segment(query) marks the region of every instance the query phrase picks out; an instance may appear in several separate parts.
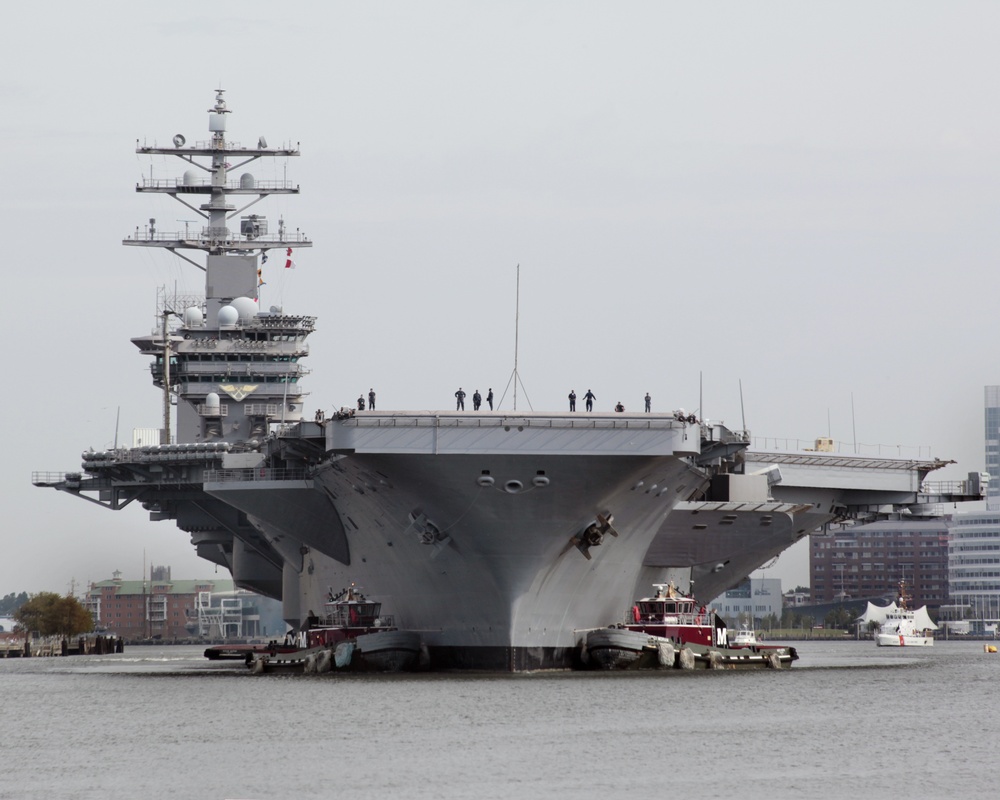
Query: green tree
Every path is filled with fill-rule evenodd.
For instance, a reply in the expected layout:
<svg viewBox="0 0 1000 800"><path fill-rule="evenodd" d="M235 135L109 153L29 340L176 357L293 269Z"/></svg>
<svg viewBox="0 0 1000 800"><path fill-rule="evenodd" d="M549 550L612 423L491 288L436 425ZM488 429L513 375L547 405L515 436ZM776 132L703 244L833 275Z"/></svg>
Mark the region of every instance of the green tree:
<svg viewBox="0 0 1000 800"><path fill-rule="evenodd" d="M837 607L826 614L824 622L827 628L836 629L848 629L855 617L846 609L842 607Z"/></svg>
<svg viewBox="0 0 1000 800"><path fill-rule="evenodd" d="M82 633L90 632L93 628L93 620L91 614L74 598L70 596L65 597L49 592L42 592L33 595L15 611L14 618L18 629L25 632L37 631L44 636L61 635L67 637L72 637Z"/></svg>

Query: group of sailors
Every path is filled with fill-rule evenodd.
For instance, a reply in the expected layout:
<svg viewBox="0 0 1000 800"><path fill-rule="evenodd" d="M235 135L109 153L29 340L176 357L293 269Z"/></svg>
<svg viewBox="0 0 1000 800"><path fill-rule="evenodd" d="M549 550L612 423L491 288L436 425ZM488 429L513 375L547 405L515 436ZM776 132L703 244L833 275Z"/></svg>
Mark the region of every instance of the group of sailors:
<svg viewBox="0 0 1000 800"><path fill-rule="evenodd" d="M597 399L589 387L584 397L587 412L591 412L593 408L593 402ZM569 405L569 412L576 412L576 402L577 396L573 388L568 395ZM651 410L651 396L648 391L644 398L644 411L648 414ZM625 407L621 401L618 401L614 408L615 412L621 413L625 411Z"/></svg>
<svg viewBox="0 0 1000 800"><path fill-rule="evenodd" d="M374 389L370 389L367 396L367 406L364 392L357 398L357 411L375 410L376 404L376 395ZM457 411L465 411L466 392L460 386L455 393ZM587 413L592 411L596 396L589 387L583 397ZM473 410L479 411L484 399L480 392L477 388L472 396ZM571 390L568 396L570 412L575 412L577 396L575 390ZM694 415L686 415L682 410L673 414L681 421L696 422ZM484 398L490 410L494 410L494 394L491 387ZM644 398L644 413L651 413L651 394L647 392ZM321 410L316 410L316 422L325 423L325 413ZM625 406L619 401L615 404L614 411L620 413L625 412Z"/></svg>
<svg viewBox="0 0 1000 800"><path fill-rule="evenodd" d="M456 404L456 410L465 410L465 402L466 393L461 387L455 392ZM480 411L483 398L479 390L477 388L472 397L474 411ZM490 387L485 398L490 410L493 410L494 393Z"/></svg>

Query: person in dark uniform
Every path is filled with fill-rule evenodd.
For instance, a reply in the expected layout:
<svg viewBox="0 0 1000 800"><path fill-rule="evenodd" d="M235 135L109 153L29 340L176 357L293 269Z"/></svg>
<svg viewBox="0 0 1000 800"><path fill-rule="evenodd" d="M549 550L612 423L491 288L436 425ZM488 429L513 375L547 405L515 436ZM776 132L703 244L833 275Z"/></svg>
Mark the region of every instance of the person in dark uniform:
<svg viewBox="0 0 1000 800"><path fill-rule="evenodd" d="M364 396L360 395L357 401L358 410L365 410L365 403Z"/></svg>
<svg viewBox="0 0 1000 800"><path fill-rule="evenodd" d="M370 388L368 395L368 406L370 410L375 410L375 405L376 395L373 389Z"/></svg>
<svg viewBox="0 0 1000 800"><path fill-rule="evenodd" d="M592 411L593 401L596 400L596 397L589 388L584 397L586 404L586 409L588 412Z"/></svg>
<svg viewBox="0 0 1000 800"><path fill-rule="evenodd" d="M645 412L648 413L651 411L651 395L647 392L644 399L645 401Z"/></svg>
<svg viewBox="0 0 1000 800"><path fill-rule="evenodd" d="M474 392L473 397L474 411L478 411L481 405L482 397L478 389Z"/></svg>
<svg viewBox="0 0 1000 800"><path fill-rule="evenodd" d="M461 387L456 391L455 396L457 401L456 406L456 410L464 410L464 399L466 394Z"/></svg>
<svg viewBox="0 0 1000 800"><path fill-rule="evenodd" d="M490 410L493 410L493 401L494 397L493 393L492 388L489 388L487 396L487 403L489 404Z"/></svg>
<svg viewBox="0 0 1000 800"><path fill-rule="evenodd" d="M615 408L615 412L624 412L625 409L622 403L620 401L616 404Z"/></svg>
<svg viewBox="0 0 1000 800"><path fill-rule="evenodd" d="M571 390L568 396L569 402L569 409L571 412L575 412L576 395L575 390Z"/></svg>

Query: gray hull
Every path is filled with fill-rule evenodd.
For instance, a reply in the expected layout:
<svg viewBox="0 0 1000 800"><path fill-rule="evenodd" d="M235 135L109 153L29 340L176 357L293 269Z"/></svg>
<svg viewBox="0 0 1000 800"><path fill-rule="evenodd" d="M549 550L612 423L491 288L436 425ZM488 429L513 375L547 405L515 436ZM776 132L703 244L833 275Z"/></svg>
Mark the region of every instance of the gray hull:
<svg viewBox="0 0 1000 800"><path fill-rule="evenodd" d="M286 610L298 617L299 609L320 607L328 592L352 583L384 604L401 629L419 631L436 668L533 669L571 666L579 644L576 632L620 616L637 584L646 582L642 559L680 494L656 496L631 489L642 478L688 488L700 479L682 459L671 457L623 457L581 460L572 456L483 456L363 455L338 461L316 474L314 491L325 495L329 513L309 523L320 530L283 529L275 515L253 515L255 505L268 504L267 491L258 488L212 489L216 496L243 508L271 542L294 541L292 562L286 566ZM581 530L607 509L612 509L617 536L609 534L585 556L574 542ZM525 475L527 488L515 493L474 483L484 468L496 475ZM539 489L529 482L538 470L544 472L549 484ZM300 544L305 540L326 546L321 548Z"/></svg>
<svg viewBox="0 0 1000 800"><path fill-rule="evenodd" d="M584 631L618 620L651 583L672 578L684 586L695 576L707 600L824 520L802 521L812 508L759 502L738 510L725 503L706 503L677 514L677 505L705 490L711 474L694 459L703 446L700 426L664 416L526 415L515 420L501 415L395 414L360 415L326 430L327 452L339 453L301 480L273 480L268 470L248 470L205 483L208 494L241 511L284 560L283 591L287 619L293 621L322 604L327 595L353 583L392 614L399 628L419 632L435 668L514 670L561 668L577 665ZM591 547L578 546L583 532L609 511L614 516L609 531Z"/></svg>

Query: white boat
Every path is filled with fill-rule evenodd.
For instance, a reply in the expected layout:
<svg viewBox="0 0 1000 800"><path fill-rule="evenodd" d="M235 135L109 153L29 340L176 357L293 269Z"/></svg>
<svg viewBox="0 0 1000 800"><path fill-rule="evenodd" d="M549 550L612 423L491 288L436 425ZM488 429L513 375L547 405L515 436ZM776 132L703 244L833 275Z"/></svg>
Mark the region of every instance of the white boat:
<svg viewBox="0 0 1000 800"><path fill-rule="evenodd" d="M933 625L927 617L925 607L915 611L909 608L905 582L900 581L900 596L897 604L890 606L880 627L874 638L877 646L900 647L924 647L933 645L934 639L928 624Z"/></svg>
<svg viewBox="0 0 1000 800"><path fill-rule="evenodd" d="M739 630L730 636L730 644L733 646L746 647L759 645L761 642L755 631L744 623Z"/></svg>

